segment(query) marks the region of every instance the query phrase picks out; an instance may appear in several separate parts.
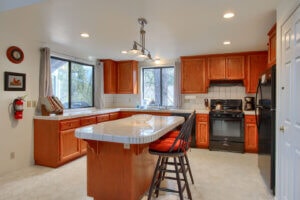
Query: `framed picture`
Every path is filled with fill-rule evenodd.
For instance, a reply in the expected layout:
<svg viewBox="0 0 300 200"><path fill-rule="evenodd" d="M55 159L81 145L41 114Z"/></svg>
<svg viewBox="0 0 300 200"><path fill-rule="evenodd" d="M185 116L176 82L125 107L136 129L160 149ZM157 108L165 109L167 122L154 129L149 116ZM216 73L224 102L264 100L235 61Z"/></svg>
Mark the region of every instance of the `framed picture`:
<svg viewBox="0 0 300 200"><path fill-rule="evenodd" d="M26 87L26 74L20 73L8 72L4 72L4 90L7 91L25 91Z"/></svg>

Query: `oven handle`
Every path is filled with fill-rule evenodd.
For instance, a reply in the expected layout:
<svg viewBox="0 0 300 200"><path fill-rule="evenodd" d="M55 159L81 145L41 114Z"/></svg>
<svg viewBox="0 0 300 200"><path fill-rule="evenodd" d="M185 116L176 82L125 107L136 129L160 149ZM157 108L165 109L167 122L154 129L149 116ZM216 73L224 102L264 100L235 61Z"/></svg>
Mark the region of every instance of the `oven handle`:
<svg viewBox="0 0 300 200"><path fill-rule="evenodd" d="M244 119L244 117L240 118L231 118L225 117L227 118L219 117L210 117L210 120L215 120L230 121L243 121Z"/></svg>

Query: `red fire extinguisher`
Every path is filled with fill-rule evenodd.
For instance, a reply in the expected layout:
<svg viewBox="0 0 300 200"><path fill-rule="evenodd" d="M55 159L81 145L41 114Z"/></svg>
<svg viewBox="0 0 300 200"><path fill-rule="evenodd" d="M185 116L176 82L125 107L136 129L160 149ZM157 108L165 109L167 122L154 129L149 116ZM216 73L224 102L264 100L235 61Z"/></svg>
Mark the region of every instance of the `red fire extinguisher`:
<svg viewBox="0 0 300 200"><path fill-rule="evenodd" d="M16 98L15 100L14 98L13 104L14 114L14 118L17 119L22 119L23 117L23 99L21 98Z"/></svg>

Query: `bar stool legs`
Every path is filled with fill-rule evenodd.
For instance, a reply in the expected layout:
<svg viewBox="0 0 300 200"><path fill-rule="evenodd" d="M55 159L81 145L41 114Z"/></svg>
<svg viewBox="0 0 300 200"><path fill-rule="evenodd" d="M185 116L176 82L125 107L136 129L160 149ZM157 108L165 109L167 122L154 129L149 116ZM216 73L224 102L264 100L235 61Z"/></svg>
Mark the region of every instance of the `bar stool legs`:
<svg viewBox="0 0 300 200"><path fill-rule="evenodd" d="M187 176L186 174L189 169L188 165L185 162L187 161L184 153L183 153L178 156L172 156L171 160L173 160L173 162L169 160L170 156L163 156L159 155L159 156L155 169L148 196L148 200L152 200L151 199L153 192L157 198L159 194L159 191L174 192L178 193L180 198L180 200L183 200L183 193L185 189L187 190L187 194L189 199L192 200L192 197L188 182ZM178 190L176 190L164 187L161 187L161 182L165 179L169 179L174 180L176 181ZM169 176L168 172L169 173L172 173L176 176ZM168 168L168 166L172 166L172 168ZM191 178L193 182L192 175L191 177Z"/></svg>

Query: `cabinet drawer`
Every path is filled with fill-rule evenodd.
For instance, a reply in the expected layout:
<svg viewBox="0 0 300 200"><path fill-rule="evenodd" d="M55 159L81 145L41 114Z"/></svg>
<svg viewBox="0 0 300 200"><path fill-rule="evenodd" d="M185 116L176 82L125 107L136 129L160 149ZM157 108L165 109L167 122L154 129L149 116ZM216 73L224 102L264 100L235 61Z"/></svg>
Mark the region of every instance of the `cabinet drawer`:
<svg viewBox="0 0 300 200"><path fill-rule="evenodd" d="M204 114L197 114L196 117L196 121L199 122L208 122L208 115Z"/></svg>
<svg viewBox="0 0 300 200"><path fill-rule="evenodd" d="M65 130L75 128L80 127L80 119L76 119L72 120L62 121L60 123L60 130Z"/></svg>
<svg viewBox="0 0 300 200"><path fill-rule="evenodd" d="M109 121L109 114L106 114L102 115L98 115L97 118L97 123L104 122L105 121Z"/></svg>
<svg viewBox="0 0 300 200"><path fill-rule="evenodd" d="M255 116L245 116L245 122L248 123L256 123L256 119Z"/></svg>
<svg viewBox="0 0 300 200"><path fill-rule="evenodd" d="M95 116L91 117L87 117L81 118L80 122L81 120L81 126L84 126L92 124L96 124L96 120L97 121Z"/></svg>
<svg viewBox="0 0 300 200"><path fill-rule="evenodd" d="M110 113L109 116L109 120L115 120L119 118L119 113L117 112L113 113Z"/></svg>

